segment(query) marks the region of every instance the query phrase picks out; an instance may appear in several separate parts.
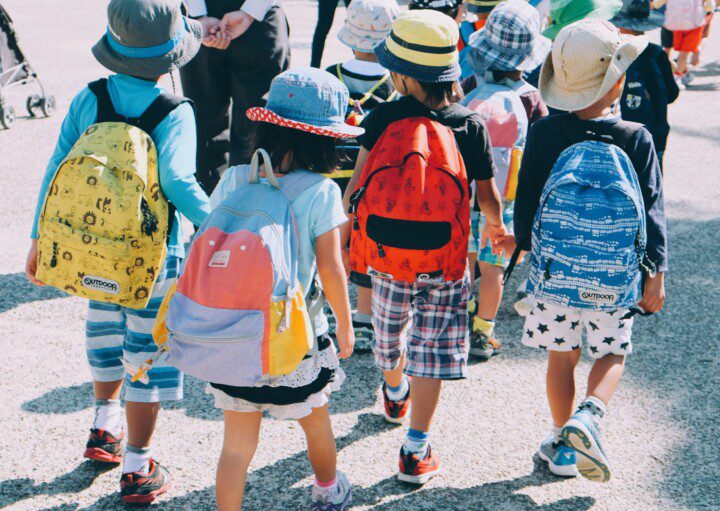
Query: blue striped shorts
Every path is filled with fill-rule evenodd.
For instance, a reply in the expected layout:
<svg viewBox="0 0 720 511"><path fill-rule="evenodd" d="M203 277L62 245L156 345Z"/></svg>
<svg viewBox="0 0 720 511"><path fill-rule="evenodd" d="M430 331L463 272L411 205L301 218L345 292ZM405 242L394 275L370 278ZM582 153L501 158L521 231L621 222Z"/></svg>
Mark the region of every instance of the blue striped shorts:
<svg viewBox="0 0 720 511"><path fill-rule="evenodd" d="M132 309L109 303L90 301L86 324L86 352L94 381L107 382L116 381L125 378L125 400L133 402L157 402L183 399L183 374L175 368L164 364L161 358L148 373L149 383L131 382L121 362L122 357L137 367L156 352L157 348L152 338L152 329L161 303L166 293L178 276L181 260L175 257L168 257L155 283L148 306L143 309Z"/></svg>

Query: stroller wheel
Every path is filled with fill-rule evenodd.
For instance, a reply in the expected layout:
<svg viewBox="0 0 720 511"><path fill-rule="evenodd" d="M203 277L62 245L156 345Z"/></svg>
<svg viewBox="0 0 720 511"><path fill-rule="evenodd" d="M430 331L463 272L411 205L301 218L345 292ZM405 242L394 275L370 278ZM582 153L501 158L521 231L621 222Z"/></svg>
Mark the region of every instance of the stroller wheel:
<svg viewBox="0 0 720 511"><path fill-rule="evenodd" d="M38 95L32 95L27 97L26 106L28 113L31 117L38 117L38 110L41 105L41 97Z"/></svg>
<svg viewBox="0 0 720 511"><path fill-rule="evenodd" d="M56 107L56 102L55 97L51 95L41 99L41 103L40 106L42 110L46 117L52 116L55 111Z"/></svg>
<svg viewBox="0 0 720 511"><path fill-rule="evenodd" d="M12 106L6 106L4 107L0 107L0 123L4 128L9 129L13 124L15 120L15 112Z"/></svg>

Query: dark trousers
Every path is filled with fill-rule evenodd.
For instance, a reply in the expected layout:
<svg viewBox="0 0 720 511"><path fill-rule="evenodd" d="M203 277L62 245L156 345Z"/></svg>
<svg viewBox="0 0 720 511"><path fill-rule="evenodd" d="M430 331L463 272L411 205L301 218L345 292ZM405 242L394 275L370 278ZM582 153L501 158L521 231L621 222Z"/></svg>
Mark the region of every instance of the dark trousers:
<svg viewBox="0 0 720 511"><path fill-rule="evenodd" d="M250 137L252 133L252 123L246 118L246 110L252 106L264 106L263 96L268 92L271 81L277 75L288 68L290 59L289 28L284 12L278 5L269 10L263 22L255 21L244 35L233 41L227 50L219 50L203 46L195 58L180 71L184 94L195 103L198 141L197 166L198 180L207 193L211 193L225 168L229 165L248 163L251 156ZM227 12L238 9L243 1L223 0L207 0L208 15L220 18Z"/></svg>
<svg viewBox="0 0 720 511"><path fill-rule="evenodd" d="M325 45L326 39L333 23L335 12L340 0L318 0L318 19L312 42L311 66L316 67L320 67ZM351 0L344 0L346 7L349 6Z"/></svg>

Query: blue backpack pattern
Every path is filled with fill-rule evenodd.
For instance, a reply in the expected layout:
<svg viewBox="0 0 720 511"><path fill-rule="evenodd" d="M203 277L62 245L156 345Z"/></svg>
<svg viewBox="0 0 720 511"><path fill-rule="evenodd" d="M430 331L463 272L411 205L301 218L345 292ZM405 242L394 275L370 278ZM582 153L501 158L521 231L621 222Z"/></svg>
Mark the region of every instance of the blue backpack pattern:
<svg viewBox="0 0 720 511"><path fill-rule="evenodd" d="M642 277L641 268L645 253L646 233L644 205L636 172L627 154L617 146L598 141L584 141L571 146L562 152L552 170L542 193L532 232L531 268L527 291L538 300L567 307L607 311L634 306L639 298Z"/></svg>

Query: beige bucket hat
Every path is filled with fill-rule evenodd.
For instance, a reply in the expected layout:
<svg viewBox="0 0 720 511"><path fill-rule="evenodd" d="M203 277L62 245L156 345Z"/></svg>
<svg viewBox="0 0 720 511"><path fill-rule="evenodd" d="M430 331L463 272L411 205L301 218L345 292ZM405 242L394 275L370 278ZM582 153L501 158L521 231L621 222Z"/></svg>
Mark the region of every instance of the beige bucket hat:
<svg viewBox="0 0 720 511"><path fill-rule="evenodd" d="M626 72L628 68L645 49L649 42L644 36L627 36L620 34L617 28L607 21L596 19L586 19L574 23L562 29L555 40L550 54L546 59L540 72L539 87L542 97L546 104L553 108L566 111L575 111L583 109L599 101Z"/></svg>

